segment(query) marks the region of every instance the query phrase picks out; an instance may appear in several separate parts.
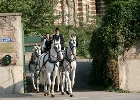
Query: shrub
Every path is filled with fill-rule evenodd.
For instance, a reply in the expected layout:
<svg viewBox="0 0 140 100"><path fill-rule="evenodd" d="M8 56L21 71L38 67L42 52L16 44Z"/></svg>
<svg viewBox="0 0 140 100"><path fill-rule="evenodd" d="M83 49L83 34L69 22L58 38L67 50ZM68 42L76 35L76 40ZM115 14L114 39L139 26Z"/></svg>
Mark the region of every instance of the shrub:
<svg viewBox="0 0 140 100"><path fill-rule="evenodd" d="M90 49L89 49L91 56L93 59L93 66L91 74L91 80L92 84L101 84L107 87L113 87L117 88L119 86L118 73L119 75L118 68L118 56L124 52L126 50L127 50L133 45L140 39L140 12L139 14L140 8L140 2L137 0L131 1L133 0L128 0L130 1L116 1L107 6L107 9L103 18L102 19L101 27L100 27L93 31L92 38L90 44Z"/></svg>

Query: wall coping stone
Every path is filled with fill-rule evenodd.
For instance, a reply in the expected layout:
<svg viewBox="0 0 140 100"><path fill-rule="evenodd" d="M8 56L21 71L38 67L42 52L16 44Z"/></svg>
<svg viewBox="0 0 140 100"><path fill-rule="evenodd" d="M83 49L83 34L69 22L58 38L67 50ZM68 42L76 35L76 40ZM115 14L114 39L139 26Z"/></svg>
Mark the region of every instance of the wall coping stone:
<svg viewBox="0 0 140 100"><path fill-rule="evenodd" d="M20 13L0 13L0 16L21 16L23 14L19 12Z"/></svg>

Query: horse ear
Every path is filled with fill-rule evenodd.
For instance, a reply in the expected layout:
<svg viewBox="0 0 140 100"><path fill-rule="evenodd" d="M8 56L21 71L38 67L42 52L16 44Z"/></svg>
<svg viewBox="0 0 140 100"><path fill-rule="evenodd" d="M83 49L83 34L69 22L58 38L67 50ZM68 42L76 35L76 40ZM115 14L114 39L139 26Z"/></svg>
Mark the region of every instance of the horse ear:
<svg viewBox="0 0 140 100"><path fill-rule="evenodd" d="M76 36L74 36L75 41L76 40Z"/></svg>
<svg viewBox="0 0 140 100"><path fill-rule="evenodd" d="M39 46L39 49L41 49L41 46Z"/></svg>
<svg viewBox="0 0 140 100"><path fill-rule="evenodd" d="M35 49L38 49L36 48L38 47L34 46Z"/></svg>

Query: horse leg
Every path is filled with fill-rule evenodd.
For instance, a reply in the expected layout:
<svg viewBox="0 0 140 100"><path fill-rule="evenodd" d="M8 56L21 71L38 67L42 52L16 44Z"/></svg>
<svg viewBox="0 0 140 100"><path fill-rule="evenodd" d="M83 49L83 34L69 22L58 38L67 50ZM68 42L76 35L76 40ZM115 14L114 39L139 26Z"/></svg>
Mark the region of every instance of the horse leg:
<svg viewBox="0 0 140 100"><path fill-rule="evenodd" d="M61 94L64 95L64 89L65 77L64 72L62 72L61 75L61 80L60 78L61 82Z"/></svg>
<svg viewBox="0 0 140 100"><path fill-rule="evenodd" d="M68 94L70 94L68 87L68 82L66 77L65 80L65 86L66 94L70 95Z"/></svg>
<svg viewBox="0 0 140 100"><path fill-rule="evenodd" d="M41 69L40 74L40 81L39 82L40 86L43 86L44 82L44 80L43 80L45 76L44 77L44 73Z"/></svg>
<svg viewBox="0 0 140 100"><path fill-rule="evenodd" d="M37 80L37 93L39 93L39 84L40 76L38 71L36 71L37 78L36 82Z"/></svg>
<svg viewBox="0 0 140 100"><path fill-rule="evenodd" d="M50 94L51 83L51 79L50 78L51 74L50 73L46 73L46 79L44 75L44 94L45 96ZM48 87L47 88L47 86L48 86Z"/></svg>
<svg viewBox="0 0 140 100"><path fill-rule="evenodd" d="M36 90L36 88L34 80L34 72L32 70L31 74L32 82L34 90Z"/></svg>
<svg viewBox="0 0 140 100"><path fill-rule="evenodd" d="M57 79L57 92L59 92L60 88L59 89L60 83L60 72L59 69L56 77Z"/></svg>
<svg viewBox="0 0 140 100"><path fill-rule="evenodd" d="M75 71L74 69L71 73L71 77L72 79L71 84L72 89L75 82Z"/></svg>
<svg viewBox="0 0 140 100"><path fill-rule="evenodd" d="M67 71L65 72L66 76L68 85L70 93L70 97L73 97L72 93L71 82L69 75L69 72Z"/></svg>
<svg viewBox="0 0 140 100"><path fill-rule="evenodd" d="M57 75L57 71L55 70L54 69L53 73L52 86L52 97L55 97L54 92L55 79Z"/></svg>
<svg viewBox="0 0 140 100"><path fill-rule="evenodd" d="M52 83L48 81L50 80L48 79L49 75L50 74L44 73L44 96L51 94L50 93L50 85ZM49 86L48 84L49 83Z"/></svg>

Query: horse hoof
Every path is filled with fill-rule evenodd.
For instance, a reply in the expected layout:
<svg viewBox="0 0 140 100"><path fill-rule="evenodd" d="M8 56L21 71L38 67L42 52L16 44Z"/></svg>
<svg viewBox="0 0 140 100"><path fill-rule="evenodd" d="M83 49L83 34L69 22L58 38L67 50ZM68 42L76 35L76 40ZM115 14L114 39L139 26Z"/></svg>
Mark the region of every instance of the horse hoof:
<svg viewBox="0 0 140 100"><path fill-rule="evenodd" d="M35 89L31 89L36 92L38 90Z"/></svg>
<svg viewBox="0 0 140 100"><path fill-rule="evenodd" d="M46 96L46 93L44 93L44 96Z"/></svg>
<svg viewBox="0 0 140 100"><path fill-rule="evenodd" d="M51 94L47 92L46 94L48 95Z"/></svg>
<svg viewBox="0 0 140 100"><path fill-rule="evenodd" d="M62 95L64 95L64 92L61 92Z"/></svg>
<svg viewBox="0 0 140 100"><path fill-rule="evenodd" d="M74 97L74 95L70 95L70 97Z"/></svg>
<svg viewBox="0 0 140 100"><path fill-rule="evenodd" d="M60 91L57 90L56 92L58 93Z"/></svg>
<svg viewBox="0 0 140 100"><path fill-rule="evenodd" d="M53 97L55 97L55 95L50 95Z"/></svg>
<svg viewBox="0 0 140 100"><path fill-rule="evenodd" d="M39 90L35 89L33 90L37 92L35 93L39 93Z"/></svg>
<svg viewBox="0 0 140 100"><path fill-rule="evenodd" d="M67 91L66 90L66 94L68 95L71 94Z"/></svg>

